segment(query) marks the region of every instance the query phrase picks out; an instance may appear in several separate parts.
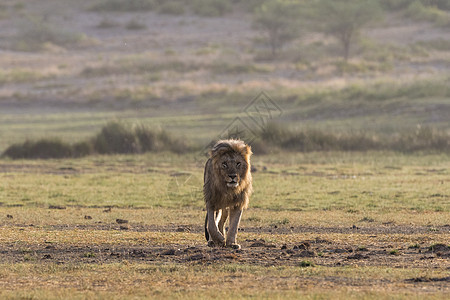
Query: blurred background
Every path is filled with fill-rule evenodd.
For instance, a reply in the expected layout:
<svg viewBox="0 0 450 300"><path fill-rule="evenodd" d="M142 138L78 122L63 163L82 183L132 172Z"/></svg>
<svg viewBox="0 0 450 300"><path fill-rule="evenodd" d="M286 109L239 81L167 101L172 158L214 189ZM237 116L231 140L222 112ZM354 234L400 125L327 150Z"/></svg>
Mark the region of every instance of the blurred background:
<svg viewBox="0 0 450 300"><path fill-rule="evenodd" d="M450 152L450 0L317 0L313 1L251 0L34 0L1 0L0 5L0 152L5 158L76 157L99 153L141 153L149 151L196 152L218 136L238 117L249 126L256 138L252 143L254 152L262 154L274 151L375 150ZM282 112L267 119L263 127L255 126L244 110L263 91Z"/></svg>

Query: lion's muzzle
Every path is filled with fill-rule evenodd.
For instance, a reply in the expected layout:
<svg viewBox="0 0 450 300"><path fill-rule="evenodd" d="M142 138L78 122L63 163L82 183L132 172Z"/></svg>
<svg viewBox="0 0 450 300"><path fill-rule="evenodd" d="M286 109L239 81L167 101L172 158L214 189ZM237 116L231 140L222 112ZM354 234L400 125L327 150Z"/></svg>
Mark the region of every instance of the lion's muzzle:
<svg viewBox="0 0 450 300"><path fill-rule="evenodd" d="M238 179L239 181L238 176L237 174L228 174L227 182L227 186L230 187L236 188L239 184Z"/></svg>

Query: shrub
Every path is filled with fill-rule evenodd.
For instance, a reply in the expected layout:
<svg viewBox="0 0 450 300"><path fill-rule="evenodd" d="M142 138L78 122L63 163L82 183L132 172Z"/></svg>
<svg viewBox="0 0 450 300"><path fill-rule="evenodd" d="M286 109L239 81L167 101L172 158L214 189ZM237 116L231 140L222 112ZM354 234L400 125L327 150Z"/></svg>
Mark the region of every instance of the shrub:
<svg viewBox="0 0 450 300"><path fill-rule="evenodd" d="M445 133L439 132L428 127L418 126L415 132L401 135L390 144L390 148L394 150L405 152L422 151L431 150L447 152L450 151L450 136Z"/></svg>
<svg viewBox="0 0 450 300"><path fill-rule="evenodd" d="M379 0L380 3L383 8L393 10L399 10L407 8L408 6L412 1L413 0Z"/></svg>
<svg viewBox="0 0 450 300"><path fill-rule="evenodd" d="M142 30L147 28L147 26L145 24L133 19L134 20L130 20L125 26L126 29L131 30Z"/></svg>
<svg viewBox="0 0 450 300"><path fill-rule="evenodd" d="M174 138L171 134L165 131L157 130L153 130L143 125L139 125L134 127L120 122L110 122L104 126L96 136L90 139L72 144L65 143L58 139L43 139L36 141L27 141L21 144L15 144L9 147L3 152L2 157L8 157L14 159L34 159L39 158L44 159L53 158L82 157L94 154L123 154L140 153L162 151L170 151L176 153L184 153L192 150L183 139Z"/></svg>
<svg viewBox="0 0 450 300"><path fill-rule="evenodd" d="M11 146L6 149L2 156L9 157L13 159L38 159L61 158L72 157L72 151L71 146L65 143L58 139L43 139L36 141L26 141L21 144L15 144Z"/></svg>
<svg viewBox="0 0 450 300"><path fill-rule="evenodd" d="M140 145L140 150L143 152L157 151L157 137L156 133L150 130L146 127L142 125L141 125L137 127L136 126L135 133Z"/></svg>
<svg viewBox="0 0 450 300"><path fill-rule="evenodd" d="M395 10L400 10L408 8L408 7L411 3L416 2L415 0L379 0L379 1L383 8ZM441 10L450 10L450 1L446 0L420 0L420 1L416 1L418 2L424 6L435 7Z"/></svg>
<svg viewBox="0 0 450 300"><path fill-rule="evenodd" d="M192 9L195 14L206 17L218 17L224 15L232 10L232 6L229 0L194 0L192 4Z"/></svg>
<svg viewBox="0 0 450 300"><path fill-rule="evenodd" d="M189 150L189 148L186 144L184 140L180 139L176 139L171 136L167 131L161 131L157 136L158 139L161 144L161 150L171 151L172 152L180 154L184 153Z"/></svg>
<svg viewBox="0 0 450 300"><path fill-rule="evenodd" d="M174 2L170 1L171 2L165 2L160 5L158 9L159 14L177 15L181 15L185 13L185 8L183 3L178 2Z"/></svg>
<svg viewBox="0 0 450 300"><path fill-rule="evenodd" d="M424 5L421 1L417 0L409 5L405 12L406 16L407 16L415 20L422 21L426 21L433 22L439 25L444 26L450 24L450 17L448 13L434 6L428 6Z"/></svg>
<svg viewBox="0 0 450 300"><path fill-rule="evenodd" d="M306 152L315 151L353 151L386 150L391 150L403 152L424 151L431 151L446 152L450 151L450 137L447 133L434 130L428 127L424 127L418 126L414 132L401 134L396 136L388 136L380 138L373 136L359 133L345 134L340 134L328 133L317 130L308 130L296 131L290 130L278 124L269 124L265 130L261 133L262 140L266 142L266 145L272 145L286 150Z"/></svg>
<svg viewBox="0 0 450 300"><path fill-rule="evenodd" d="M263 141L257 139L257 140L252 141L250 144L252 151L255 155L260 155L269 154L271 149L270 150L270 145L269 145Z"/></svg>
<svg viewBox="0 0 450 300"><path fill-rule="evenodd" d="M72 149L72 156L77 158L86 156L90 155L94 153L94 149L93 144L88 141L84 141L80 142L73 144Z"/></svg>
<svg viewBox="0 0 450 300"><path fill-rule="evenodd" d="M102 128L101 132L93 139L94 148L97 153L104 154L112 154L117 153L119 154L136 153L138 152L138 143L137 139L135 135L129 127L119 122L111 122Z"/></svg>
<svg viewBox="0 0 450 300"><path fill-rule="evenodd" d="M53 26L41 19L33 18L29 18L22 27L14 39L12 48L21 51L39 51L44 49L46 44L50 43L62 47L77 44L84 40L85 36L81 34L67 31L59 27Z"/></svg>
<svg viewBox="0 0 450 300"><path fill-rule="evenodd" d="M154 9L156 4L154 0L103 0L91 6L89 10L96 11L145 11Z"/></svg>
<svg viewBox="0 0 450 300"><path fill-rule="evenodd" d="M102 19L96 27L96 28L103 29L108 29L116 27L120 25L117 21L109 19L110 18L105 18L103 19Z"/></svg>

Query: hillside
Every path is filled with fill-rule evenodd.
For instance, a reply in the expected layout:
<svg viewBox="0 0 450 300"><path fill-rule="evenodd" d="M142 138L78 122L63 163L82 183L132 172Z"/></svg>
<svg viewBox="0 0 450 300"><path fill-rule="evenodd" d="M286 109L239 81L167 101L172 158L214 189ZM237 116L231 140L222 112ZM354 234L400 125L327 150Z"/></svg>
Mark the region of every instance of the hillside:
<svg viewBox="0 0 450 300"><path fill-rule="evenodd" d="M178 0L178 8L155 8L137 11L114 11L98 4L109 2L45 0L27 2L10 0L1 6L0 31L0 151L13 142L50 135L70 140L78 140L87 136L111 119L122 119L165 128L184 136L204 141L218 134L237 116L243 115L243 108L263 90L284 112L275 120L293 128L315 128L340 132L367 131L385 134L414 130L418 124L448 131L450 58L450 33L448 26L410 18L398 10L384 10L381 20L364 29L352 48L350 60L343 63L336 41L330 36L305 28L300 36L286 45L277 57L270 57L269 50L261 43L262 33L252 26L252 11L242 3L235 4L221 16L201 16L194 8Z"/></svg>

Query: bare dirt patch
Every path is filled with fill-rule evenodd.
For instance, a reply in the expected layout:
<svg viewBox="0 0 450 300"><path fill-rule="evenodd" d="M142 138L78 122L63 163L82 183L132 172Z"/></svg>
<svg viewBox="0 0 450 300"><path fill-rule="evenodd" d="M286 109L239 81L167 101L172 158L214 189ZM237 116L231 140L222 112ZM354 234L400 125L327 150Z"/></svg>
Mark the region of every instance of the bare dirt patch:
<svg viewBox="0 0 450 300"><path fill-rule="evenodd" d="M241 239L242 250L234 250L223 248L211 248L195 242L190 245L173 243L167 244L153 243L151 237L148 243L128 244L119 244L83 245L51 243L0 243L0 263L19 263L27 260L36 263L111 263L124 261L189 263L195 261L204 263L227 262L238 262L252 265L273 266L287 265L296 267L306 260L311 261L314 265L327 266L341 266L357 264L361 266L388 266L396 268L425 267L450 269L450 247L442 243L431 244L425 240L415 244L408 244L405 239L398 238L390 242L386 239L386 235L423 235L427 231L426 227L414 227L408 228L401 226L385 227L370 227L358 229L334 227L336 228L322 228L292 227L288 233L287 229L259 228L243 228L243 232L252 232L271 237L270 241L263 239ZM201 234L202 228L198 226L188 226L168 225L164 226L125 224L97 224L95 225L64 225L44 226L47 232L62 232L69 230L126 230L142 232L186 233L194 235ZM277 237L290 233L312 233L315 238L282 243L277 241ZM355 236L354 243L348 241L352 239L327 239L322 237L335 233ZM439 230L443 242L450 231L449 227L443 225ZM26 227L30 225L14 225L20 227Z"/></svg>

